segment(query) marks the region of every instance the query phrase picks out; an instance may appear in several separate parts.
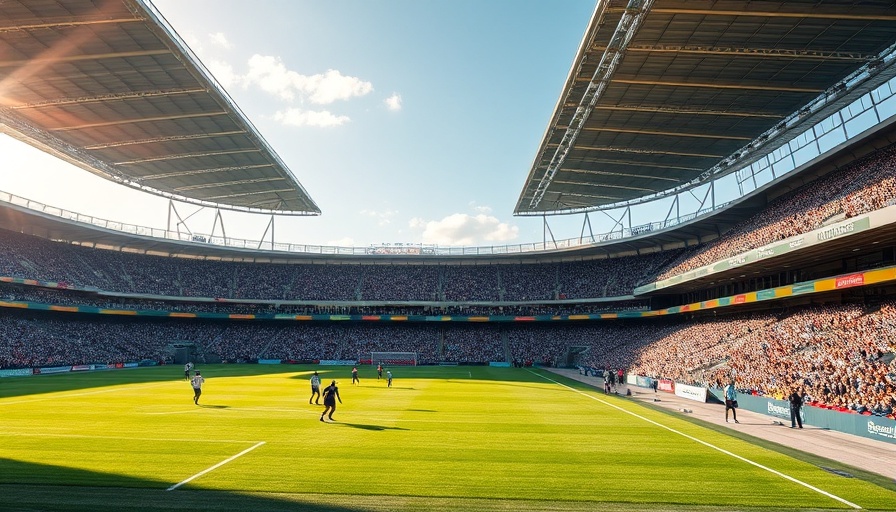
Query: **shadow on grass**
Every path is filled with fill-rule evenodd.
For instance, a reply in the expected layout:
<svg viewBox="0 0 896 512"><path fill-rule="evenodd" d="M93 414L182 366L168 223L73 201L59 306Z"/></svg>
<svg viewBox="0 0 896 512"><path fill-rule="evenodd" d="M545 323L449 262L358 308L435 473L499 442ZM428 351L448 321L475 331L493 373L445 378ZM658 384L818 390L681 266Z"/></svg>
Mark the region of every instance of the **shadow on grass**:
<svg viewBox="0 0 896 512"><path fill-rule="evenodd" d="M330 503L327 496L278 493L253 493L181 488L173 491L165 491L172 483L87 471L59 466L36 464L0 458L0 492L3 496L1 510L84 512L100 510L130 511L229 511L240 510L263 511L353 512L359 509Z"/></svg>
<svg viewBox="0 0 896 512"><path fill-rule="evenodd" d="M0 398L3 398L99 388L124 385L145 384L161 382L185 382L182 366L176 365L155 366L108 370L76 372L43 375L10 377L3 378L3 386L0 386ZM281 373L292 373L300 370L289 365L274 366L251 364L218 364L214 365L197 365L205 377L244 377Z"/></svg>
<svg viewBox="0 0 896 512"><path fill-rule="evenodd" d="M334 424L346 427L354 428L363 430L374 431L396 430L401 431L407 431L410 429L398 427L387 427L379 425L360 424L348 423L339 423L338 421L334 421L333 425Z"/></svg>
<svg viewBox="0 0 896 512"><path fill-rule="evenodd" d="M198 406L203 408L220 409L227 409L231 407L227 405L213 405L197 404Z"/></svg>

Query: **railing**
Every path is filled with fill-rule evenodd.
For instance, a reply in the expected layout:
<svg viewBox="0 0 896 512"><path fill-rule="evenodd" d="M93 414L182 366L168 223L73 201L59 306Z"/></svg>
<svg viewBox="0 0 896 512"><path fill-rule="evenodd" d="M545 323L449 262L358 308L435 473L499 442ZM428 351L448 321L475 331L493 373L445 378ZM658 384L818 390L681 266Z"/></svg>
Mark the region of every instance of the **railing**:
<svg viewBox="0 0 896 512"><path fill-rule="evenodd" d="M367 256L376 254L426 257L433 256L451 256L508 255L558 251L593 246L646 234L672 227L711 213L713 209L706 209L677 218L613 231L607 233L545 242L535 242L510 245L447 247L410 244L398 244L387 246L352 247L270 242L175 231L136 225L105 219L52 206L0 190L0 201L47 215L90 226L130 235L226 248L250 250L254 252L278 252L304 254Z"/></svg>

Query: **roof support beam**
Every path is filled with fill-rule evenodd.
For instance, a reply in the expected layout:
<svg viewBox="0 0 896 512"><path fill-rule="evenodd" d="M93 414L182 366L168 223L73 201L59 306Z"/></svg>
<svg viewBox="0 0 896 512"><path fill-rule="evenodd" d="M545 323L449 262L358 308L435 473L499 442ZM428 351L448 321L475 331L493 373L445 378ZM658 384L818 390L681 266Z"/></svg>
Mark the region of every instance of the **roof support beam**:
<svg viewBox="0 0 896 512"><path fill-rule="evenodd" d="M223 137L234 135L241 135L246 133L245 130L235 130L231 131L172 136L158 137L125 141L113 142L83 146L84 150L99 150L134 145L140 145L170 142L175 142Z"/></svg>
<svg viewBox="0 0 896 512"><path fill-rule="evenodd" d="M613 152L629 153L651 155L673 155L691 157L720 159L728 155L726 155L691 153L668 151L641 149L628 147L610 146L604 146L600 147L594 146L587 146L577 145L576 148L580 150L608 151Z"/></svg>
<svg viewBox="0 0 896 512"><path fill-rule="evenodd" d="M735 57L739 56L773 58L798 59L838 60L856 62L863 62L875 58L877 54L832 51L765 48L708 47L692 46L658 45L629 46L626 51L634 53L664 53L706 55L717 55L726 57ZM591 48L596 51L601 51L605 48L597 47Z"/></svg>
<svg viewBox="0 0 896 512"><path fill-rule="evenodd" d="M669 15L684 14L691 15L732 17L741 16L775 18L818 19L850 20L863 21L896 21L896 16L889 11L884 11L878 14L856 14L845 9L829 10L825 12L824 8L813 7L813 9L800 12L772 11L734 10L709 9L655 8L651 12L658 15Z"/></svg>
<svg viewBox="0 0 896 512"><path fill-rule="evenodd" d="M222 182L218 182L195 185L180 187L173 189L178 192L183 192L202 189L225 187L236 185L240 185L262 183L276 181L285 181L285 178L281 177L273 177L269 178L261 178L253 179L237 180Z"/></svg>
<svg viewBox="0 0 896 512"><path fill-rule="evenodd" d="M114 101L125 101L133 99L142 99L154 97L165 97L186 94L203 93L207 93L207 90L203 88L193 88L189 89L159 90L136 92L103 95L79 98L67 98L10 106L10 110L37 109L47 107L56 107L70 105L83 105L97 103L104 103Z"/></svg>
<svg viewBox="0 0 896 512"><path fill-rule="evenodd" d="M663 86L670 87L690 87L699 88L722 89L747 90L802 93L815 94L823 93L823 89L799 87L789 87L740 84L698 83L700 82L676 82L652 80L613 79L613 83L636 85Z"/></svg>
<svg viewBox="0 0 896 512"><path fill-rule="evenodd" d="M0 34L7 32L24 31L30 31L46 29L106 24L113 24L111 25L126 23L144 22L145 20L138 18L95 19L91 20L85 19L81 20L69 19L61 19L54 21L46 21L43 23L35 23L29 24L0 26Z"/></svg>
<svg viewBox="0 0 896 512"><path fill-rule="evenodd" d="M597 184L595 183L589 183L581 181L577 181L555 180L555 183L563 185L571 185L576 187L580 187L584 186L591 187L609 188L626 190L630 190L653 193L660 191L652 188L638 187L619 185L615 185L604 183Z"/></svg>
<svg viewBox="0 0 896 512"><path fill-rule="evenodd" d="M627 133L645 135L652 135L666 137L706 138L715 140L722 139L731 140L752 141L752 137L725 135L718 133L694 133L674 132L647 130L633 130L603 127L599 128L592 128L584 127L582 131L598 132Z"/></svg>
<svg viewBox="0 0 896 512"><path fill-rule="evenodd" d="M594 73L580 101L569 127L566 130L545 172L533 192L529 205L529 209L535 209L543 198L555 175L559 170L571 150L597 102L603 95L627 48L653 4L653 0L630 0L615 29L607 50L603 53Z"/></svg>
<svg viewBox="0 0 896 512"><path fill-rule="evenodd" d="M641 179L662 180L679 183L680 180L663 176L615 172L598 170L576 169L564 169L564 172L591 175L625 177ZM696 168L674 167L663 165L650 164L650 165L637 162L613 161L612 164L623 165L635 165L639 167L651 166L665 169L669 168L673 168L685 170L702 171L702 168Z"/></svg>
<svg viewBox="0 0 896 512"><path fill-rule="evenodd" d="M197 158L212 156L252 153L258 153L262 151L258 148L251 148L247 149L242 149L215 151L207 151L181 154L165 155L154 157L119 162L115 162L111 165L119 166L123 166L140 164L152 162L167 161L180 159Z"/></svg>
<svg viewBox="0 0 896 512"><path fill-rule="evenodd" d="M214 111L212 112L207 112L149 117L141 117L130 119L124 119L70 126L53 128L48 128L47 131L52 132L72 131L100 127L149 122L208 117L230 115L225 111Z"/></svg>
<svg viewBox="0 0 896 512"><path fill-rule="evenodd" d="M225 195L215 196L204 198L206 200L217 200L230 198L237 197L242 197L261 194L268 194L289 193L293 191L293 189L288 188L284 189L280 189L264 190L240 193L229 194Z"/></svg>
<svg viewBox="0 0 896 512"><path fill-rule="evenodd" d="M253 164L255 165L236 166L191 170L186 170L174 172L149 175L139 177L140 181L161 180L172 178L182 177L223 172L247 170L252 169L275 167L273 164Z"/></svg>
<svg viewBox="0 0 896 512"><path fill-rule="evenodd" d="M726 116L742 118L758 118L781 119L781 115L777 114L768 114L757 112L743 112L680 108L674 107L650 107L630 105L597 105L593 110L610 111L643 112L676 115L697 115Z"/></svg>
<svg viewBox="0 0 896 512"><path fill-rule="evenodd" d="M126 58L146 56L165 55L169 55L172 53L167 49L158 49L156 50L148 50L125 52L114 52L99 54L77 55L72 55L56 57L36 57L27 59L7 60L0 60L0 67L20 67L28 65L44 65L69 62L86 61L114 58Z"/></svg>

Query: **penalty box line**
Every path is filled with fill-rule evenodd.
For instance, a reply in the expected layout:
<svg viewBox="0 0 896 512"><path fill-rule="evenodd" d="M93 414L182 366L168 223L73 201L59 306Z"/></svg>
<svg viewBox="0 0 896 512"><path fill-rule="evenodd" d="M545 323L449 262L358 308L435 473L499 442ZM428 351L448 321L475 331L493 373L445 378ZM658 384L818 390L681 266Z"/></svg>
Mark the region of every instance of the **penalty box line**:
<svg viewBox="0 0 896 512"><path fill-rule="evenodd" d="M185 484L218 468L236 459L265 444L265 442L261 441L251 447L246 449L241 452L226 459L174 485L166 489L166 491L171 491L176 489Z"/></svg>
<svg viewBox="0 0 896 512"><path fill-rule="evenodd" d="M705 441L650 419L594 396L538 373L528 369L530 373L596 401L659 427L667 430L722 453L759 468L828 497L854 509L861 510L862 507L849 501L776 470L768 467Z"/></svg>

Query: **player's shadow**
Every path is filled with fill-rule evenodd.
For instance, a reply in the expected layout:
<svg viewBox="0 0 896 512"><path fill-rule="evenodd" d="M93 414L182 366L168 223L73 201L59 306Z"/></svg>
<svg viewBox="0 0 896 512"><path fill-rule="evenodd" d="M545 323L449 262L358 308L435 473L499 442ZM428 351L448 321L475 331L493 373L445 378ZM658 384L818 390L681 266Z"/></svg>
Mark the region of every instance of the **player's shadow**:
<svg viewBox="0 0 896 512"><path fill-rule="evenodd" d="M407 411L412 412L423 412L432 413L439 412L435 410L421 409L407 409Z"/></svg>
<svg viewBox="0 0 896 512"><path fill-rule="evenodd" d="M339 425L354 428L365 430L375 431L394 430L407 431L410 429L398 427L387 427L379 425L360 424L344 423L339 423Z"/></svg>
<svg viewBox="0 0 896 512"><path fill-rule="evenodd" d="M223 409L230 408L230 406L224 405L216 405L196 404L200 406L198 407L206 408L219 409Z"/></svg>

